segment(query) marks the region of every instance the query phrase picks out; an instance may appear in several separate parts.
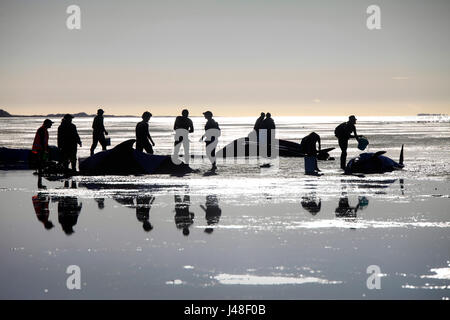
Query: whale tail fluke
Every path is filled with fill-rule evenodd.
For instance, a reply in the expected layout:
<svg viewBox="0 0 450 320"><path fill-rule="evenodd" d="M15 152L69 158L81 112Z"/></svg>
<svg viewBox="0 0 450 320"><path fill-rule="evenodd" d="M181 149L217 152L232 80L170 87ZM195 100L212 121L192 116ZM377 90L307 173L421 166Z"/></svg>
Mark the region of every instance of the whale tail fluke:
<svg viewBox="0 0 450 320"><path fill-rule="evenodd" d="M403 165L404 157L404 145L402 144L400 155L399 162L399 163L402 167L404 164Z"/></svg>

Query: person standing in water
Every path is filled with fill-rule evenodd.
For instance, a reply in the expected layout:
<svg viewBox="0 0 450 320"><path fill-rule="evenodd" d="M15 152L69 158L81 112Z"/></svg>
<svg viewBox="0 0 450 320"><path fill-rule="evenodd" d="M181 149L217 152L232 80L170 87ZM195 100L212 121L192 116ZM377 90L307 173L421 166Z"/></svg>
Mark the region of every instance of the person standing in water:
<svg viewBox="0 0 450 320"><path fill-rule="evenodd" d="M260 117L258 117L254 125L254 128L253 128L256 132L257 136L261 127L265 117L265 113L263 112L261 112Z"/></svg>
<svg viewBox="0 0 450 320"><path fill-rule="evenodd" d="M349 138L355 138L357 142L359 137L358 137L355 126L357 118L352 114L349 118L349 121L342 123L335 128L335 135L338 139L339 146L341 150L340 165L341 169L345 170L348 144ZM351 135L352 132L355 135Z"/></svg>
<svg viewBox="0 0 450 320"><path fill-rule="evenodd" d="M259 129L264 129L266 130L262 143L267 145L267 156L271 158L271 151L272 142L274 141L275 137L275 130L276 128L275 123L272 117L271 118L271 113L266 113L266 117L262 122L261 128Z"/></svg>
<svg viewBox="0 0 450 320"><path fill-rule="evenodd" d="M109 135L104 126L104 116L103 118L104 110L102 109L98 109L97 112L97 116L94 118L92 126L93 130L93 142L90 151L91 156L93 155L99 141L100 143L103 151L107 150L107 144L106 140L105 135Z"/></svg>
<svg viewBox="0 0 450 320"><path fill-rule="evenodd" d="M32 152L36 159L38 167L39 174L46 159L47 161L49 151L48 144L49 137L48 128L49 130L54 122L49 119L45 119L43 123L36 132L32 147Z"/></svg>
<svg viewBox="0 0 450 320"><path fill-rule="evenodd" d="M150 154L154 153L152 146L156 146L149 132L149 127L148 123L153 114L147 111L143 113L142 118L143 120L136 125L136 150L143 152L143 150Z"/></svg>
<svg viewBox="0 0 450 320"><path fill-rule="evenodd" d="M300 146L301 152L305 154L307 156L316 158L315 159L315 169L316 171L320 171L317 164L317 156L321 149L321 141L320 137L317 133L313 132L310 133L310 134L304 137L301 141ZM318 145L318 151L317 148L317 143Z"/></svg>
<svg viewBox="0 0 450 320"><path fill-rule="evenodd" d="M185 156L185 160L186 164L189 164L190 156L189 154L190 144L188 137L188 133L194 133L194 128L192 120L188 117L190 112L186 109L184 109L181 116L177 116L174 125L175 134L174 151L173 157L178 160L178 155L182 143L184 150Z"/></svg>
<svg viewBox="0 0 450 320"><path fill-rule="evenodd" d="M61 162L67 172L69 163L70 163L73 171L76 171L77 145L82 147L82 143L78 134L76 126L72 122L73 116L70 114L66 114L63 118L59 127L58 128L58 147L61 153Z"/></svg>
<svg viewBox="0 0 450 320"><path fill-rule="evenodd" d="M207 111L202 113L207 121L204 128L206 133L200 138L200 141L205 141L206 145L206 152L207 156L211 162L212 166L211 171L215 171L217 169L216 162L215 153L215 149L218 143L218 138L220 135L220 128L218 123L213 119L213 115L211 111Z"/></svg>
<svg viewBox="0 0 450 320"><path fill-rule="evenodd" d="M48 143L49 137L48 128L49 130L54 122L49 119L45 119L42 125L36 132L32 147L32 155L36 162L38 173L38 188L45 188L42 184L42 178L41 174L46 161L49 159L49 150Z"/></svg>

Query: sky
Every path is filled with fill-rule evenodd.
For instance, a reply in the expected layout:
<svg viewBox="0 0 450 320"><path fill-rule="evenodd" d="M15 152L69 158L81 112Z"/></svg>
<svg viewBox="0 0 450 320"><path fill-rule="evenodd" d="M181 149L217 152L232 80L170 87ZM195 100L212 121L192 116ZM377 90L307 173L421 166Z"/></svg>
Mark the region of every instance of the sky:
<svg viewBox="0 0 450 320"><path fill-rule="evenodd" d="M316 1L258 0L146 1L88 0L0 0L0 108L14 114L32 114L94 112L101 106L107 114L126 115L139 115L147 109L154 115L177 115L186 106L193 116L210 109L215 115L232 116L256 116L262 111L281 116L338 115L414 115L418 113L450 113L450 1L446 0L326 0ZM366 25L368 5L377 4L381 10L381 30L369 30ZM68 30L66 8L74 4L81 8L81 30Z"/></svg>

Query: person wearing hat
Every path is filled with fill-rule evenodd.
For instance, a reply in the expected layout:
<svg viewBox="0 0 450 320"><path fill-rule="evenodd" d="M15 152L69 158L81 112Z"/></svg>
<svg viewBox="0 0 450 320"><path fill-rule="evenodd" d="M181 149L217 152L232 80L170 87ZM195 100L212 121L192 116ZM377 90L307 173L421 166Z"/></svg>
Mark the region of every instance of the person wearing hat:
<svg viewBox="0 0 450 320"><path fill-rule="evenodd" d="M340 165L341 169L345 170L348 144L348 140L351 138L355 138L358 142L359 135L358 137L355 126L357 118L352 114L349 118L349 121L342 123L335 128L335 135L338 139L339 146L341 150ZM354 133L354 135L350 134Z"/></svg>
<svg viewBox="0 0 450 320"><path fill-rule="evenodd" d="M201 142L205 138L207 156L211 162L212 166L211 171L217 170L215 154L215 149L218 143L218 138L220 135L220 128L218 123L213 119L213 115L211 111L207 111L203 113L203 114L207 122L205 125L205 133L200 139Z"/></svg>
<svg viewBox="0 0 450 320"><path fill-rule="evenodd" d="M48 144L49 136L48 129L52 127L53 122L49 119L45 119L41 127L37 129L33 143L32 148L32 154L36 160L39 175L42 171L44 164L48 159L48 155L49 151ZM41 187L41 185L38 186Z"/></svg>
<svg viewBox="0 0 450 320"><path fill-rule="evenodd" d="M184 109L181 116L177 116L175 120L174 126L173 128L175 132L174 151L173 156L178 160L178 156L182 143L184 148L185 160L186 164L189 164L190 159L189 152L190 143L188 138L188 134L194 132L194 128L192 120L188 117L190 112L186 109Z"/></svg>
<svg viewBox="0 0 450 320"><path fill-rule="evenodd" d="M73 116L70 114L66 114L63 118L59 127L58 128L58 148L60 149L61 161L63 165L65 170L67 171L70 163L73 171L77 171L76 170L77 145L82 146L82 143L78 133L76 126L72 122Z"/></svg>
<svg viewBox="0 0 450 320"><path fill-rule="evenodd" d="M156 146L149 132L149 127L148 123L153 114L147 111L143 113L142 118L143 120L136 125L136 130L135 128L136 136L136 150L142 152L143 152L144 149L147 153L152 154L154 153L152 146Z"/></svg>
<svg viewBox="0 0 450 320"><path fill-rule="evenodd" d="M104 110L102 109L98 109L97 112L97 116L94 118L92 126L93 130L93 142L90 151L91 156L93 155L99 141L100 143L103 151L107 150L107 144L106 140L105 135L109 135L104 126L104 116L103 118Z"/></svg>

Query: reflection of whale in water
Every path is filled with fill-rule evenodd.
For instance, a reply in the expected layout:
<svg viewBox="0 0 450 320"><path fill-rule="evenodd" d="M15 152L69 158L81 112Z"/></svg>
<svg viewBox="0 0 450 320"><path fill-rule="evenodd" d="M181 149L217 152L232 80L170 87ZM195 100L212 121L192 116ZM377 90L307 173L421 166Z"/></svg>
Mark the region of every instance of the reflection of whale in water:
<svg viewBox="0 0 450 320"><path fill-rule="evenodd" d="M398 163L390 158L382 155L387 151L381 151L374 153L362 153L357 157L350 160L347 165L345 169L345 174L362 173L367 174L380 173L391 172L395 170L399 170L404 167L403 160L403 145L402 145L399 162Z"/></svg>
<svg viewBox="0 0 450 320"><path fill-rule="evenodd" d="M86 175L118 175L141 174L183 174L192 172L192 169L187 165L183 163L176 165L172 162L171 157L166 155L152 155L138 151L132 148L135 141L133 138L118 145L110 150L100 152L93 155L80 161L80 173Z"/></svg>
<svg viewBox="0 0 450 320"><path fill-rule="evenodd" d="M235 140L230 143L216 153L216 157L220 158L233 157L249 157L251 146L254 150L254 154L259 155L259 145L257 141L252 139L248 137L244 137ZM305 153L302 149L301 145L297 143L291 141L279 139L275 139L275 143L273 143L273 146L278 146L278 151L279 156L284 157L305 157ZM327 148L319 151L318 156L318 160L326 160L330 159L329 152L335 148Z"/></svg>

